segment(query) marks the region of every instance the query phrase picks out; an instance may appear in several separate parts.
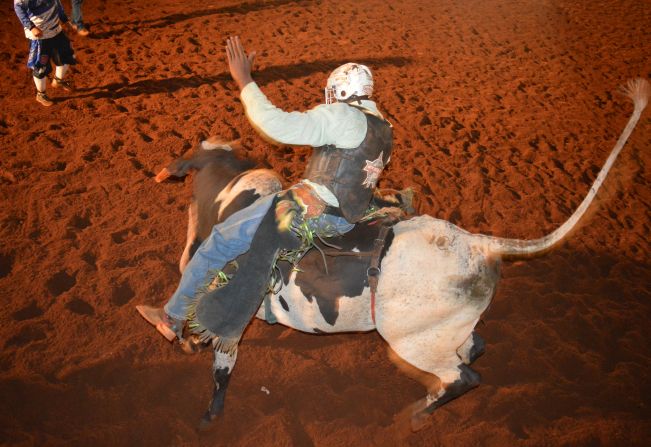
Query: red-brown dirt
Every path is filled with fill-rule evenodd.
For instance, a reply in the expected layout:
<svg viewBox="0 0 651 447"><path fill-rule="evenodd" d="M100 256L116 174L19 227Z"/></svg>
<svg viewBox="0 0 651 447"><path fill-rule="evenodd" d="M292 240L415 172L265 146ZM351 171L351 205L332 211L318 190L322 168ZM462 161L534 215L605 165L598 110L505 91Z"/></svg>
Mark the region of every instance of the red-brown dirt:
<svg viewBox="0 0 651 447"><path fill-rule="evenodd" d="M210 134L242 139L248 154L281 173L289 184L300 178L310 148L273 147L248 124L223 57L224 38L238 33L248 48L259 52L255 77L272 101L284 109L305 109L320 103L327 74L342 62L361 61L375 70L377 102L396 129L392 163L379 186L416 188L418 212L449 220L469 231L518 238L538 238L559 226L583 199L632 111L631 102L616 91L630 77L651 77L649 37L651 6L647 0L435 0L337 2L328 0L204 1L85 0L84 13L93 33L89 38L71 37L79 62L69 76L78 89L71 94L50 90L57 103L49 109L36 104L30 72L26 69L27 43L9 2L5 0L1 40L0 207L0 444L15 446L118 446L141 445L206 446L541 446L647 446L651 438L651 268L650 264L651 168L651 113L646 110L585 224L556 251L535 260L506 263L496 297L476 329L488 343L486 353L472 366L483 376L480 387L436 411L421 432L410 433L394 417L426 392L389 360L386 343L375 333L317 337L255 320L244 337L222 417L208 433L194 429L211 396L210 353L188 358L172 347L136 314L135 304L163 304L176 287L191 181L156 184L152 177L160 168Z"/></svg>

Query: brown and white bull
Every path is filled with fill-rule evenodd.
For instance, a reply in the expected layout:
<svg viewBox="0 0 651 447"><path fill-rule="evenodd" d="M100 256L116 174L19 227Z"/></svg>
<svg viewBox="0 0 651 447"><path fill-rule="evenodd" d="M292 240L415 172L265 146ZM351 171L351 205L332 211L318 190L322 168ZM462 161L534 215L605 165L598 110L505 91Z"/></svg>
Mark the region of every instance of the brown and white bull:
<svg viewBox="0 0 651 447"><path fill-rule="evenodd" d="M469 233L446 221L423 215L396 223L385 241L376 294L372 301L367 274L368 260L361 256L339 256L327 259L328 274L324 268L321 254L313 250L300 262L300 271L286 271L281 285L265 299L256 316L261 319L282 324L307 333L365 332L375 330L384 338L398 358L421 371L428 394L413 406L412 423L415 428L435 409L478 385L480 377L468 365L483 352L483 342L473 330L494 295L499 277L500 262L504 259L520 259L542 254L563 241L576 226L590 205L647 104L650 89L647 81L639 79L628 83L625 92L634 102L633 114L586 197L570 218L551 234L535 240L508 239ZM194 180L195 197L190 207L187 245L180 263L183 270L194 248L208 235L213 224L221 221L235 210L247 205L261 195L276 193L281 187L278 177L269 170L252 169L250 164L236 159L227 145L205 142L192 158L174 162L156 178L160 181L170 175L184 175L190 167L198 170ZM228 355L216 352L213 368L215 386L212 401L202 423L209 423L222 411L226 389L238 352ZM346 250L364 252L376 234L370 226L359 225L349 235L335 242Z"/></svg>

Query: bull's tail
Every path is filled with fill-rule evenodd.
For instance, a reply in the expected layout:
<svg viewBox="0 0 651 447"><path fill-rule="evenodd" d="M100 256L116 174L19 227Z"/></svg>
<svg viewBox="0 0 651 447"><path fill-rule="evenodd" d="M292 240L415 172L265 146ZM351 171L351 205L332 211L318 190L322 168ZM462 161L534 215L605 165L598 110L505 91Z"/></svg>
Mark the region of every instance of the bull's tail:
<svg viewBox="0 0 651 447"><path fill-rule="evenodd" d="M508 258L519 258L539 255L549 250L564 240L577 225L593 201L609 172L611 168L637 123L643 110L647 105L651 89L648 80L639 78L634 80L629 80L627 84L623 89L623 93L634 101L634 110L625 128L619 138L612 151L585 198L569 219L553 232L541 238L532 240L525 240L487 237L489 250L492 254Z"/></svg>

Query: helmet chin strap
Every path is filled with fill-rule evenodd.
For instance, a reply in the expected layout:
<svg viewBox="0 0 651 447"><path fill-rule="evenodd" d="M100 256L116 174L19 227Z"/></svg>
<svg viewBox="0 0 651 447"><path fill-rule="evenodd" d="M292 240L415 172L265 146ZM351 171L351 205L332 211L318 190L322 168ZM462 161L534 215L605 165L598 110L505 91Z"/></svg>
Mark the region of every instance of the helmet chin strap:
<svg viewBox="0 0 651 447"><path fill-rule="evenodd" d="M363 95L365 96L360 96L354 95L344 100L343 102L350 103L355 102L355 101L360 105L362 105L361 101L364 100L369 100L369 96Z"/></svg>
<svg viewBox="0 0 651 447"><path fill-rule="evenodd" d="M330 104L336 102L341 102L349 104L357 101L358 105L362 105L361 100L368 100L371 98L367 95L360 96L356 95L351 95L351 96L340 101L336 98L336 94L334 92L332 88L327 88L326 86L325 91L325 98L326 104Z"/></svg>

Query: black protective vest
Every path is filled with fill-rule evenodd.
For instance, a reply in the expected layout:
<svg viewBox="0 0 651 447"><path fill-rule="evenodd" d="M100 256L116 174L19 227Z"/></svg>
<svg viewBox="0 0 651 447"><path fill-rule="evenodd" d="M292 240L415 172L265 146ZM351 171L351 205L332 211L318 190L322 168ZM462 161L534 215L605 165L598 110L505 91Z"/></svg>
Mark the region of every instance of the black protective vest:
<svg viewBox="0 0 651 447"><path fill-rule="evenodd" d="M315 148L314 153L307 166L304 178L327 187L337 198L341 212L348 222L355 223L364 216L369 204L379 176L390 158L392 147L392 129L389 122L373 115L361 107L357 109L364 112L367 120L367 132L365 138L357 148L351 149L341 149L331 145Z"/></svg>

